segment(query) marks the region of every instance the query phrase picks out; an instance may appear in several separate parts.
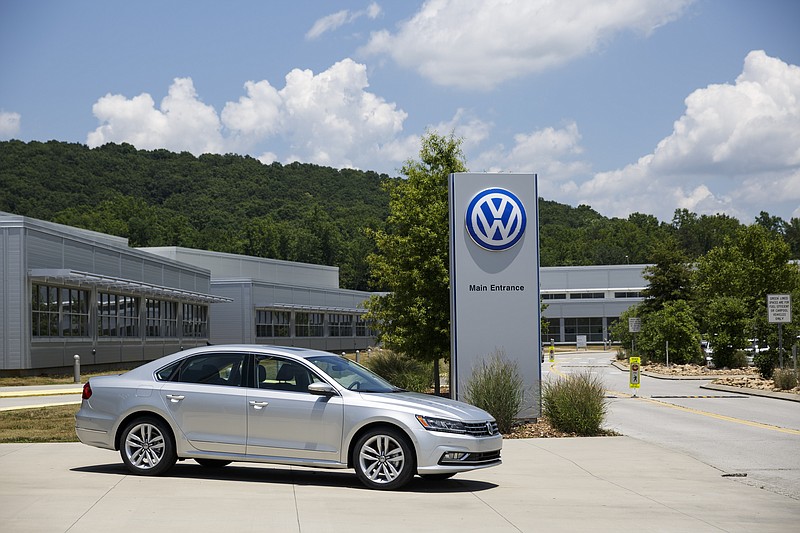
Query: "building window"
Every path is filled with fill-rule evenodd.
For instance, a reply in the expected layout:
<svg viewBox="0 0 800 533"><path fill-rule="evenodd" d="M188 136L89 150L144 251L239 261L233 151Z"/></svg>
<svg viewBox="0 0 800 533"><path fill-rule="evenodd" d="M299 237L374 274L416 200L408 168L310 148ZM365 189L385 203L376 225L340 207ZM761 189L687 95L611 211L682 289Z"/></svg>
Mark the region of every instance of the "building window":
<svg viewBox="0 0 800 533"><path fill-rule="evenodd" d="M295 315L295 336L300 337L320 337L324 336L324 314L322 313L296 312Z"/></svg>
<svg viewBox="0 0 800 533"><path fill-rule="evenodd" d="M355 335L358 337L367 337L374 336L370 326L371 326L370 322L362 315L356 315Z"/></svg>
<svg viewBox="0 0 800 533"><path fill-rule="evenodd" d="M593 317L589 318L564 318L565 341L571 343L577 342L577 335L586 335L587 341L592 342L603 342L603 321L602 317Z"/></svg>
<svg viewBox="0 0 800 533"><path fill-rule="evenodd" d="M601 292L586 292L582 293L570 293L569 298L572 299L600 299L605 298L605 293Z"/></svg>
<svg viewBox="0 0 800 533"><path fill-rule="evenodd" d="M39 337L47 336L52 337L89 337L89 291L78 289L32 284L32 336Z"/></svg>
<svg viewBox="0 0 800 533"><path fill-rule="evenodd" d="M545 318L545 322L547 323L547 327L546 331L542 331L542 336L543 342L561 342L561 337L560 318Z"/></svg>
<svg viewBox="0 0 800 533"><path fill-rule="evenodd" d="M136 337L140 335L139 301L138 297L98 292L97 321L98 337Z"/></svg>
<svg viewBox="0 0 800 533"><path fill-rule="evenodd" d="M183 303L182 307L183 313L183 337L189 337L204 338L208 336L208 306L204 305Z"/></svg>
<svg viewBox="0 0 800 533"><path fill-rule="evenodd" d="M345 314L337 314L333 313L328 315L328 329L330 337L349 337L353 336L353 315Z"/></svg>
<svg viewBox="0 0 800 533"><path fill-rule="evenodd" d="M641 298L641 293L637 291L629 291L627 292L624 291L620 292L615 292L614 294L614 298L618 298L622 299L627 298Z"/></svg>
<svg viewBox="0 0 800 533"><path fill-rule="evenodd" d="M147 298L145 303L146 313L146 337L178 337L178 326L177 321L178 303L173 301L158 300Z"/></svg>
<svg viewBox="0 0 800 533"><path fill-rule="evenodd" d="M542 300L562 300L566 299L566 293L542 293L541 296Z"/></svg>
<svg viewBox="0 0 800 533"><path fill-rule="evenodd" d="M256 337L290 337L290 312L286 311L256 310Z"/></svg>

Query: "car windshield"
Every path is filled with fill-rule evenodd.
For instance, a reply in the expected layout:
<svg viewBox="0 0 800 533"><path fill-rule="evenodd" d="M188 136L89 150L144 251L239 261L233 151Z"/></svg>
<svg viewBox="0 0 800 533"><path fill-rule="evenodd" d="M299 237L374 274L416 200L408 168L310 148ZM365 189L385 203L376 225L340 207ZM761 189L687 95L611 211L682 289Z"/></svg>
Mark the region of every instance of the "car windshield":
<svg viewBox="0 0 800 533"><path fill-rule="evenodd" d="M373 372L357 363L343 357L327 356L310 357L308 360L338 383L346 388L363 392L398 392L404 390L394 386Z"/></svg>

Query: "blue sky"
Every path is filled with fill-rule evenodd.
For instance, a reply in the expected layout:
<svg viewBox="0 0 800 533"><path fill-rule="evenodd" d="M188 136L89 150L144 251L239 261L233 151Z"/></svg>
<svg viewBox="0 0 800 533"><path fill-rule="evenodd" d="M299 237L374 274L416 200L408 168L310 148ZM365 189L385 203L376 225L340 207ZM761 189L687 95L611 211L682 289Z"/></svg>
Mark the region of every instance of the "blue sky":
<svg viewBox="0 0 800 533"><path fill-rule="evenodd" d="M762 209L787 220L800 214L800 2L789 0L568 0L295 1L289 2L192 0L119 2L92 0L0 0L0 139L59 140L98 146L108 142L129 142L142 149L249 154L266 163L299 161L397 174L404 161L418 156L420 137L428 130L460 135L470 171L538 172L540 196L572 205L587 204L609 217L644 212L669 222L676 208L685 208L700 214L727 213L748 224Z"/></svg>

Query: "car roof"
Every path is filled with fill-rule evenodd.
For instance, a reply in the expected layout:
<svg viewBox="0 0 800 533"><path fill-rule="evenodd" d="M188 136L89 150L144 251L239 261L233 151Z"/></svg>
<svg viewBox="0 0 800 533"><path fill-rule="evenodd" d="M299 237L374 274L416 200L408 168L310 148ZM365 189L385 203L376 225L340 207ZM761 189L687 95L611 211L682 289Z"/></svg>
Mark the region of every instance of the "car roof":
<svg viewBox="0 0 800 533"><path fill-rule="evenodd" d="M190 356L223 351L257 353L283 356L307 359L307 358L323 356L330 357L338 357L338 355L330 352L305 348L284 346L253 344L222 344L218 345L209 345L186 349L148 362L126 373L131 377L148 375L174 362Z"/></svg>

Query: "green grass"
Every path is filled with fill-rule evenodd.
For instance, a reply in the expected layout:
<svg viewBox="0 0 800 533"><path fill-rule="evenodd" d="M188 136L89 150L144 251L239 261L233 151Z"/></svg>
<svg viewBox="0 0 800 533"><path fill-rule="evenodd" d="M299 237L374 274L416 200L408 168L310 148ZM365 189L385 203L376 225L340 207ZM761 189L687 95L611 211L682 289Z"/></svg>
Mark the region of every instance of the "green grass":
<svg viewBox="0 0 800 533"><path fill-rule="evenodd" d="M78 440L75 431L75 415L80 405L67 405L29 409L24 409L0 412L0 443L33 443L56 442L74 442Z"/></svg>
<svg viewBox="0 0 800 533"><path fill-rule="evenodd" d="M0 387L21 386L34 386L49 385L70 384L74 383L74 374L69 375L35 376L0 377ZM102 375L115 375L128 371L121 369L98 372L94 372L81 374L81 382L84 383L91 377Z"/></svg>

